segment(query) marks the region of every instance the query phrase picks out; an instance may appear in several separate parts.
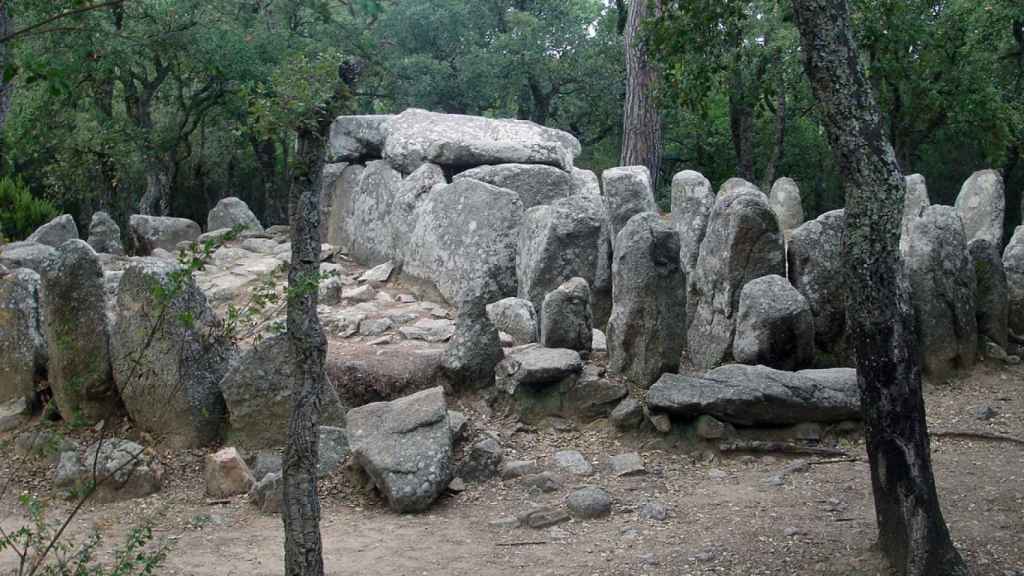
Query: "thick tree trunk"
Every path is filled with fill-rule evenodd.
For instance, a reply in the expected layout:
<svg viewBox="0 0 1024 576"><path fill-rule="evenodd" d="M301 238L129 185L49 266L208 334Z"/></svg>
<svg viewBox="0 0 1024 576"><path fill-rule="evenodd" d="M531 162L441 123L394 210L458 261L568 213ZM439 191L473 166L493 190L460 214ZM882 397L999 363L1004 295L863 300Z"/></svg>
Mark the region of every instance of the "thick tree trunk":
<svg viewBox="0 0 1024 576"><path fill-rule="evenodd" d="M172 153L168 158L148 157L145 162L146 176L146 188L139 204L139 213L145 215L167 216L170 211L170 202L177 166L177 160Z"/></svg>
<svg viewBox="0 0 1024 576"><path fill-rule="evenodd" d="M646 48L642 40L642 25L648 14L650 0L631 0L628 9L628 16L624 33L627 71L626 90L623 124L623 143L620 163L625 166L640 165L648 167L651 173L652 185L656 188L659 175L662 149L661 136L661 117L657 108L655 90L657 79L657 71L648 59Z"/></svg>
<svg viewBox="0 0 1024 576"><path fill-rule="evenodd" d="M806 71L823 114L827 135L839 168L846 197L846 253L847 309L856 351L858 373L881 549L898 572L909 576L965 575L967 568L952 543L940 509L932 471L919 364L913 348L913 318L898 246L905 183L891 146L885 137L880 111L859 62L851 30L847 0L793 0L793 5L804 53Z"/></svg>

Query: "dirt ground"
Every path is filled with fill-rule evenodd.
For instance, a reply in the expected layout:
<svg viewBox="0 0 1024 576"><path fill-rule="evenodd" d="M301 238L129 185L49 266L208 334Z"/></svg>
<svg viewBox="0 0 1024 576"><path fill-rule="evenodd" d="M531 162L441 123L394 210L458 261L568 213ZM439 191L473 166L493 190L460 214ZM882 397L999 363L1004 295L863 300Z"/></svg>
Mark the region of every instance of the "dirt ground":
<svg viewBox="0 0 1024 576"><path fill-rule="evenodd" d="M479 400L461 402L475 430L498 433L510 459L539 459L551 471L554 451L575 448L594 463L595 475L563 479L562 490L549 494L533 492L519 480L495 480L443 498L428 513L412 516L390 514L375 497L356 492L342 471L323 481L323 533L327 573L339 575L670 575L889 575L874 546L876 532L863 442L855 436L838 440L853 459L809 458L805 469L785 475L782 485L768 480L793 464L792 459L769 455L724 456L694 449L680 438L651 435L622 436L602 421L568 427L562 422L530 429L489 415ZM950 432L979 432L1024 438L1024 367L981 366L965 378L927 387L926 396L935 471L945 516L957 545L976 576L1024 576L1024 444L944 434ZM279 517L262 515L242 496L225 503L209 503L203 494L202 451L158 452L167 469L164 491L142 500L86 508L71 530L77 536L94 526L114 542L132 525L153 521L158 542L171 547L162 575L266 575L283 573L283 534ZM572 521L544 530L502 527L500 521L537 504L560 504L575 485L600 485L612 493L612 516L593 521ZM33 492L51 500L51 515L58 518L68 507L50 487L52 465L19 465L9 445L0 448L0 471L15 483L0 505L0 525L9 530L24 522L16 501L20 492ZM606 469L609 456L638 450L645 462L647 474L617 479ZM668 521L641 520L636 508L651 499L672 509ZM12 552L0 552L0 574L17 566ZM976 418L976 409L989 405L998 414L988 421Z"/></svg>

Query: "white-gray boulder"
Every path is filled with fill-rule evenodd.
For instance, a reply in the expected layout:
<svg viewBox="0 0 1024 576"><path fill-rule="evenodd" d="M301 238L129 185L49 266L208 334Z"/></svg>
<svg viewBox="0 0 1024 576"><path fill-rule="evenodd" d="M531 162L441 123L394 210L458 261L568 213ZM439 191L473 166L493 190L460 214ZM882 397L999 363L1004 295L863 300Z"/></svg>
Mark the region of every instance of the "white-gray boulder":
<svg viewBox="0 0 1024 576"><path fill-rule="evenodd" d="M593 323L590 299L590 289L585 279L577 277L569 280L545 296L543 303L541 318L541 345L550 348L562 348L574 350L586 355L591 351L593 335Z"/></svg>
<svg viewBox="0 0 1024 576"><path fill-rule="evenodd" d="M956 211L963 223L965 236L968 242L978 239L985 239L994 246L1003 246L1003 226L1005 214L1005 190L1003 178L998 171L989 169L973 173L964 183L955 203Z"/></svg>
<svg viewBox="0 0 1024 576"><path fill-rule="evenodd" d="M498 330L511 336L516 345L524 345L539 341L539 325L536 311L533 305L529 300L513 297L509 297L487 305L486 309L488 317Z"/></svg>
<svg viewBox="0 0 1024 576"><path fill-rule="evenodd" d="M913 223L931 203L929 198L925 177L919 174L913 174L905 177L905 183L906 187L901 225L901 237L900 244L901 254L906 255L910 244L910 229Z"/></svg>
<svg viewBox="0 0 1024 576"><path fill-rule="evenodd" d="M263 227L258 219L245 202L236 197L227 197L218 201L214 208L210 210L207 220L207 230L233 229L239 227L244 231L250 231L263 232Z"/></svg>
<svg viewBox="0 0 1024 576"><path fill-rule="evenodd" d="M332 124L329 136L327 155L329 162L352 162L381 157L387 132L388 122L395 116L391 115L352 115L348 116L339 116Z"/></svg>
<svg viewBox="0 0 1024 576"><path fill-rule="evenodd" d="M782 231L792 230L804 223L804 216L799 188L794 180L787 177L777 179L771 189L769 197L769 204L778 219Z"/></svg>
<svg viewBox="0 0 1024 576"><path fill-rule="evenodd" d="M26 268L41 274L45 268L46 262L56 253L53 247L34 242L21 241L0 245L0 264L10 269Z"/></svg>
<svg viewBox="0 0 1024 576"><path fill-rule="evenodd" d="M768 275L750 281L742 289L739 304L736 332L733 347L733 355L736 361L743 364L763 365L782 370L793 370L810 367L814 362L814 320L808 302L786 279L776 275Z"/></svg>
<svg viewBox="0 0 1024 576"><path fill-rule="evenodd" d="M626 224L634 215L646 212L658 212L654 197L649 170L644 166L630 166L607 169L602 174L602 187L611 228L611 239L615 239Z"/></svg>
<svg viewBox="0 0 1024 576"><path fill-rule="evenodd" d="M689 279L697 261L700 247L705 235L710 214L715 202L715 193L709 181L700 173L688 170L676 174L672 179L671 214L672 223L679 235L681 251L680 256L681 264Z"/></svg>
<svg viewBox="0 0 1024 576"><path fill-rule="evenodd" d="M1008 327L1011 332L1017 335L1024 335L1024 226L1018 226L1011 239L1005 248L1002 260L1006 276L1008 288L1008 306L1009 312Z"/></svg>
<svg viewBox="0 0 1024 576"><path fill-rule="evenodd" d="M50 246L55 248L72 239L79 239L79 232L74 220L69 214L63 214L42 225L31 234L26 240L28 242L34 242Z"/></svg>
<svg viewBox="0 0 1024 576"><path fill-rule="evenodd" d="M819 352L830 356L832 364L847 365L852 356L847 340L845 272L843 268L843 245L845 230L845 212L841 209L828 212L798 227L790 236L787 251L789 281L807 301L814 319L814 346Z"/></svg>
<svg viewBox="0 0 1024 576"><path fill-rule="evenodd" d="M116 223L106 212L98 211L93 214L89 229L88 244L98 253L103 253L115 255L124 255L124 249L122 245L120 229Z"/></svg>
<svg viewBox="0 0 1024 576"><path fill-rule="evenodd" d="M3 360L0 364L0 405L12 400L21 400L31 404L35 391L35 381L45 376L47 363L46 342L41 331L40 297L41 281L38 274L28 269L16 269L7 273L0 273L0 356Z"/></svg>
<svg viewBox="0 0 1024 576"><path fill-rule="evenodd" d="M129 236L136 255L143 256L149 255L157 248L165 250L173 254L177 252L177 245L182 242L191 242L197 240L201 233L199 225L191 220L180 218L137 215L129 217Z"/></svg>

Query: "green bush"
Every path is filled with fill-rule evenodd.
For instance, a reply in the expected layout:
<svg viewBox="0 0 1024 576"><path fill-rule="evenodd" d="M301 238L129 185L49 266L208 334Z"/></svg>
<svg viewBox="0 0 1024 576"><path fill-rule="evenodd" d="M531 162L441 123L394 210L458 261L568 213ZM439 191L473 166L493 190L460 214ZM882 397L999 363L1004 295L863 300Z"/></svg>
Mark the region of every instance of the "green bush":
<svg viewBox="0 0 1024 576"><path fill-rule="evenodd" d="M19 179L13 179L9 177L2 177L0 181L0 237L9 240L21 240L30 235L34 230L57 216L59 211L47 200L34 197L23 182Z"/></svg>

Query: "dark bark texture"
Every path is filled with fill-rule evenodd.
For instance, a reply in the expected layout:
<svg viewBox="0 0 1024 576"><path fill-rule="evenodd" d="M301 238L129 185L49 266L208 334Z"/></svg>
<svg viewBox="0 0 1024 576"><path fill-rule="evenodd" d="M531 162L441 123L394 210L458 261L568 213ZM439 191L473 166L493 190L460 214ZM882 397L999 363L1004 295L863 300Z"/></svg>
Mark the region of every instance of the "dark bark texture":
<svg viewBox="0 0 1024 576"><path fill-rule="evenodd" d="M805 69L822 112L828 138L841 174L846 200L846 243L847 309L854 342L881 549L898 573L913 576L967 575L965 564L952 543L940 509L933 476L921 386L920 363L913 349L913 323L908 284L903 274L898 245L905 184L891 144L886 140L879 108L860 65L851 30L847 0L793 0L793 5L805 59Z"/></svg>
<svg viewBox="0 0 1024 576"><path fill-rule="evenodd" d="M645 166L650 170L652 185L656 190L660 169L662 149L661 136L661 117L657 108L655 91L657 79L657 71L648 59L647 50L642 38L642 24L648 16L651 0L632 0L628 7L628 16L624 32L627 73L626 82L626 95L623 120L623 140L620 164L624 166Z"/></svg>

